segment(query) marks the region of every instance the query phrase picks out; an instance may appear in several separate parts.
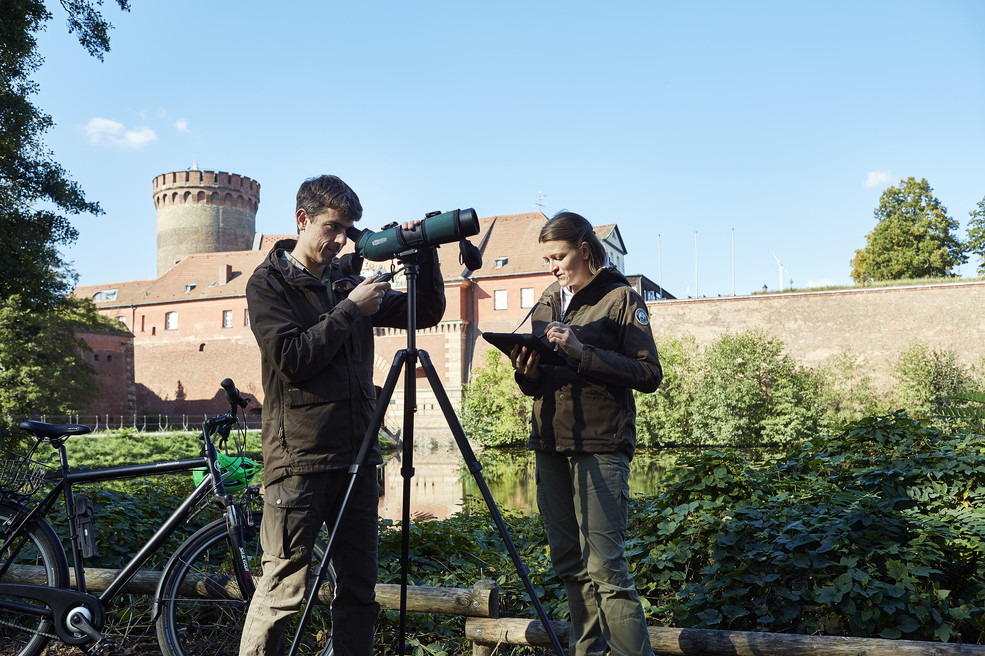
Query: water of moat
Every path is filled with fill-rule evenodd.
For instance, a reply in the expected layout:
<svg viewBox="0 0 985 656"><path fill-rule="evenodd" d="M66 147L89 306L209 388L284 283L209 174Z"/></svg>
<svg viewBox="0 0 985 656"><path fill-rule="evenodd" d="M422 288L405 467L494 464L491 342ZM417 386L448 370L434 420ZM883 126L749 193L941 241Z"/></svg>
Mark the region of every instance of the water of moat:
<svg viewBox="0 0 985 656"><path fill-rule="evenodd" d="M465 459L450 436L447 441L433 438L415 439L413 459L413 475L410 479L411 500L410 517L443 519L461 510L465 499L470 498L484 504L479 486L467 467ZM501 512L509 510L529 514L536 512L536 494L533 453L525 449L480 449L474 446L476 461L481 465L480 473ZM637 451L631 464L630 487L632 494L655 492L661 485L661 481L678 456L675 452ZM386 460L380 472L382 491L380 502L380 517L401 520L404 485L402 455L399 451L385 456Z"/></svg>

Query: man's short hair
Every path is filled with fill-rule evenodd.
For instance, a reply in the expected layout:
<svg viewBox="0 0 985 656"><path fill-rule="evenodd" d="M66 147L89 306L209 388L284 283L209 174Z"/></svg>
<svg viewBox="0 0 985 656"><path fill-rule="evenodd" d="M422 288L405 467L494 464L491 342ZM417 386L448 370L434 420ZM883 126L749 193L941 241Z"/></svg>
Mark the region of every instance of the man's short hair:
<svg viewBox="0 0 985 656"><path fill-rule="evenodd" d="M297 210L304 209L309 216L315 216L327 210L334 210L340 213L342 217L356 222L362 217L362 208L358 196L347 184L338 177L333 175L322 175L305 180L300 187L297 194Z"/></svg>

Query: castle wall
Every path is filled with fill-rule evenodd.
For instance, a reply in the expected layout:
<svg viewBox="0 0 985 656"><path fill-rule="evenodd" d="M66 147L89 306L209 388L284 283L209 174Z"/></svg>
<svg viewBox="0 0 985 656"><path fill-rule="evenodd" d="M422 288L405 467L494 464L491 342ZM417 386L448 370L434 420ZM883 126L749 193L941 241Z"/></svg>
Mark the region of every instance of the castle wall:
<svg viewBox="0 0 985 656"><path fill-rule="evenodd" d="M659 301L648 304L655 339L687 333L694 335L699 345L706 346L726 332L734 333L750 329L762 329L783 341L787 353L802 364L815 368L844 350L861 355L874 382L884 388L892 384L891 363L916 339L933 348L953 350L964 365L979 364L985 353L985 282L960 283L730 297Z"/></svg>
<svg viewBox="0 0 985 656"><path fill-rule="evenodd" d="M135 348L134 369L138 385L136 403L138 412L151 412L213 415L224 410L225 398L219 384L224 378L232 378L241 392L260 401L262 397L258 348L248 322L245 295L203 300L143 306L136 310L134 333ZM166 316L170 312L177 312L169 329ZM230 312L231 325L225 326L225 312Z"/></svg>
<svg viewBox="0 0 985 656"><path fill-rule="evenodd" d="M91 350L83 354L84 360L90 364L96 372L95 381L100 388L90 407L78 410L97 410L102 416L109 415L113 418L130 417L135 410L134 359L133 337L127 333L99 332L79 332L76 336L84 341Z"/></svg>

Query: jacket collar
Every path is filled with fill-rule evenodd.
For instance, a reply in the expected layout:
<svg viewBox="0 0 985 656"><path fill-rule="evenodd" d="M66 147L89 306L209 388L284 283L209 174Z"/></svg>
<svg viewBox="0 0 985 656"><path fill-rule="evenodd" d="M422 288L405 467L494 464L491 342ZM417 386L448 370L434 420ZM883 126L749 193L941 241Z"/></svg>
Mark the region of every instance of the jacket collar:
<svg viewBox="0 0 985 656"><path fill-rule="evenodd" d="M288 284L297 287L324 287L323 283L310 273L290 263L282 254L293 251L297 243L296 239L283 239L277 241L267 257L266 266L269 270L277 272ZM335 280L338 267L338 262L334 260L331 264L331 278Z"/></svg>
<svg viewBox="0 0 985 656"><path fill-rule="evenodd" d="M614 266L607 266L596 272L583 287L573 294L567 310L569 312L582 305L594 303L605 293L614 286L630 285L628 281ZM544 291L550 295L556 303L556 307L560 309L560 284L556 281Z"/></svg>

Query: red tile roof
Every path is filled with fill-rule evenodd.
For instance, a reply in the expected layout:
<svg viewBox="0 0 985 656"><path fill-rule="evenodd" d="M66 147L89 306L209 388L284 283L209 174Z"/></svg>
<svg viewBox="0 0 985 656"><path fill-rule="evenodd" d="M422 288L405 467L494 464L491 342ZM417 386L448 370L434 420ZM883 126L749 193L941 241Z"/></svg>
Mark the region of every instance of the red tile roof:
<svg viewBox="0 0 985 656"><path fill-rule="evenodd" d="M186 257L158 279L80 286L73 291L73 296L93 298L98 292L115 291L115 296L96 303L100 307L116 307L245 295L246 283L253 271L263 260L276 241L296 238L296 234L281 235L259 235L259 250L195 254ZM479 233L467 239L481 251L483 267L471 273L473 278L546 273L537 237L548 217L539 212L479 218ZM446 243L438 249L443 275L446 281L460 279L469 272L459 261L458 243ZM389 263L366 262L364 270L389 268ZM614 224L596 227L596 233L603 237L611 233ZM342 252L351 252L353 248L351 241ZM501 260L501 266L496 266L497 260Z"/></svg>

